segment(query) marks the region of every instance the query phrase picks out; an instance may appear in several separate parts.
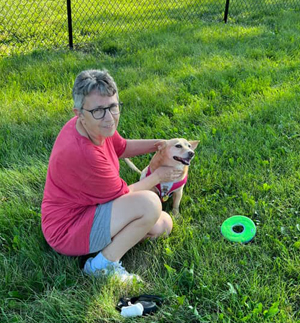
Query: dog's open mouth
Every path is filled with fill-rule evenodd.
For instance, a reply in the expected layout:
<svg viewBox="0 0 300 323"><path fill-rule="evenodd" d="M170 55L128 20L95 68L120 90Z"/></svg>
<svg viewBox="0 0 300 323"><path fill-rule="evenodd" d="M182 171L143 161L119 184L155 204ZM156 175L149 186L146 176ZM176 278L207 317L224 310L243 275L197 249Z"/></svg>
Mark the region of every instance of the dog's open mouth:
<svg viewBox="0 0 300 323"><path fill-rule="evenodd" d="M173 156L173 159L180 162L185 165L190 165L190 162L192 158L182 158L177 156Z"/></svg>

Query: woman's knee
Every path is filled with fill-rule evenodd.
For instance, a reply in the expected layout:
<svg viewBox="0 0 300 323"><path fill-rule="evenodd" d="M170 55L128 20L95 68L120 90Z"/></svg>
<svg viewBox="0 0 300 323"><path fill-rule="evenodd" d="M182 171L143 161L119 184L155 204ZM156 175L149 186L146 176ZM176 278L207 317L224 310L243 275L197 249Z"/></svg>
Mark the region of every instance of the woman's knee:
<svg viewBox="0 0 300 323"><path fill-rule="evenodd" d="M132 193L126 194L114 200L112 207L111 220L111 236L113 237L123 229L129 224L134 221L139 220L140 225L144 226L149 229L156 223L160 216L162 207L161 202L159 198L154 192L150 191L139 191Z"/></svg>
<svg viewBox="0 0 300 323"><path fill-rule="evenodd" d="M146 190L145 191L141 191L141 202L143 206L147 207L147 209L153 209L159 211L160 213L162 209L162 205L160 200L157 194L152 191Z"/></svg>
<svg viewBox="0 0 300 323"><path fill-rule="evenodd" d="M160 236L168 236L171 232L173 227L173 223L172 219L168 213L164 212L162 212L159 219L158 220L149 232L146 237L156 238Z"/></svg>
<svg viewBox="0 0 300 323"><path fill-rule="evenodd" d="M171 232L173 228L173 221L169 214L165 212L162 212L160 222L161 220L160 230L160 234L158 235L169 235Z"/></svg>
<svg viewBox="0 0 300 323"><path fill-rule="evenodd" d="M161 214L162 210L162 205L160 200L157 194L151 191L142 191L141 194L141 198L140 200L141 206L144 212L143 211L145 218L149 217L155 223L159 218Z"/></svg>

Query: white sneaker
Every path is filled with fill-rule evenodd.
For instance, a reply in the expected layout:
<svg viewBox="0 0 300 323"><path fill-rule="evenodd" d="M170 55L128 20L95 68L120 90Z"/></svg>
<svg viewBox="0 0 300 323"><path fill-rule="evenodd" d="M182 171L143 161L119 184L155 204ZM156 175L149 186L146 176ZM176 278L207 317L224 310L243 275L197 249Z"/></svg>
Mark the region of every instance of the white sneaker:
<svg viewBox="0 0 300 323"><path fill-rule="evenodd" d="M108 276L110 275L115 276L121 280L123 282L132 282L135 280L138 282L143 280L137 275L128 273L123 266L121 262L117 262L112 265L108 266L107 268L101 269L96 269L94 272L91 267L91 262L93 258L89 258L86 262L84 266L83 271L86 275L97 277L103 277Z"/></svg>

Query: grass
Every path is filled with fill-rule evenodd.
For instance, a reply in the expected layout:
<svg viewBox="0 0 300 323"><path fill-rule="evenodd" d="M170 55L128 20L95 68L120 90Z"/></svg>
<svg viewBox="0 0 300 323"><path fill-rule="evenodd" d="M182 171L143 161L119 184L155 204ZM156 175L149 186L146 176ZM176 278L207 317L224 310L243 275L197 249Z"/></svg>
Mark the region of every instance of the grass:
<svg viewBox="0 0 300 323"><path fill-rule="evenodd" d="M141 33L127 34L131 37L114 36L105 44L95 42L83 52L55 51L36 51L24 55L0 58L1 105L0 116L0 322L13 322L128 322L114 309L119 297L144 293L164 294L166 300L160 312L153 317L132 319L131 322L280 322L300 322L300 255L300 171L299 164L300 114L299 110L300 94L300 26L297 11L281 11L254 19L247 17L243 22L233 21L228 26L221 23L204 21L188 25L179 24ZM71 89L76 75L84 69L106 67L115 78L120 90L120 96L125 105L119 128L120 133L127 138L161 138L184 137L188 139L199 139L201 143L190 169L190 174L181 205L181 217L175 221L173 234L166 239L142 243L127 253L123 260L127 270L142 275L146 283L127 286L108 280L97 280L84 277L80 270L81 259L58 255L46 245L40 229L40 209L49 156L55 139L62 126L72 115ZM227 242L220 234L220 226L225 219L234 214L243 214L253 219L257 226L257 234L253 242L244 245ZM130 184L138 178L121 160L121 176ZM138 167L144 167L149 161L150 155L133 158ZM171 206L168 202L164 207L169 211Z"/></svg>
<svg viewBox="0 0 300 323"><path fill-rule="evenodd" d="M159 28L178 24L184 22L191 22L196 23L201 19L209 22L214 21L222 22L224 18L225 0L195 0L175 1L171 0L159 1L155 0L139 1L127 1L121 0L112 2L107 0L77 1L71 0L72 33L74 48L79 49L85 49L93 41L97 40L102 45L108 42L112 34L123 37L126 32L130 34L138 31L155 27ZM0 56L28 53L39 48L51 48L55 47L66 49L69 45L67 6L66 1L48 1L44 0L34 1L26 1L0 0L2 24L0 26ZM263 15L268 15L283 8L299 8L300 0L259 0L244 0L242 1L231 1L229 8L229 22L240 22L249 19L258 19Z"/></svg>
<svg viewBox="0 0 300 323"><path fill-rule="evenodd" d="M210 0L200 1L196 0L180 1L167 0L162 3L156 0L138 1L129 1L120 0L116 2L94 0L92 1L71 1L71 11L74 47L82 49L96 39L105 43L113 35L122 35L126 32L132 33L144 29L173 25L183 21L199 20L199 17L207 17L222 20L224 5L222 0ZM0 27L0 55L14 54L28 52L38 48L53 48L53 46L60 48L67 48L69 43L67 7L66 2L56 1L9 1L0 0L3 23Z"/></svg>

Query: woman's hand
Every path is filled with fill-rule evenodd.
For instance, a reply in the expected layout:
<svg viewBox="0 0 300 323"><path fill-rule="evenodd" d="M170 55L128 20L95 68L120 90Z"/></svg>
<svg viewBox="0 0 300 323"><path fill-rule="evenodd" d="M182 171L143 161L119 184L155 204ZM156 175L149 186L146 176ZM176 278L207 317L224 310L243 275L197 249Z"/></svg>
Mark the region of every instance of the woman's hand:
<svg viewBox="0 0 300 323"><path fill-rule="evenodd" d="M154 171L154 173L157 177L160 183L172 182L179 181L180 179L183 175L183 170L180 170L174 167L168 166L161 166Z"/></svg>
<svg viewBox="0 0 300 323"><path fill-rule="evenodd" d="M177 182L181 180L184 174L183 170L176 169L175 167L166 166L162 166L158 168L150 175L145 177L139 181L130 185L129 188L130 192L134 192L142 190L149 190L156 186L157 184L162 183L173 182Z"/></svg>

